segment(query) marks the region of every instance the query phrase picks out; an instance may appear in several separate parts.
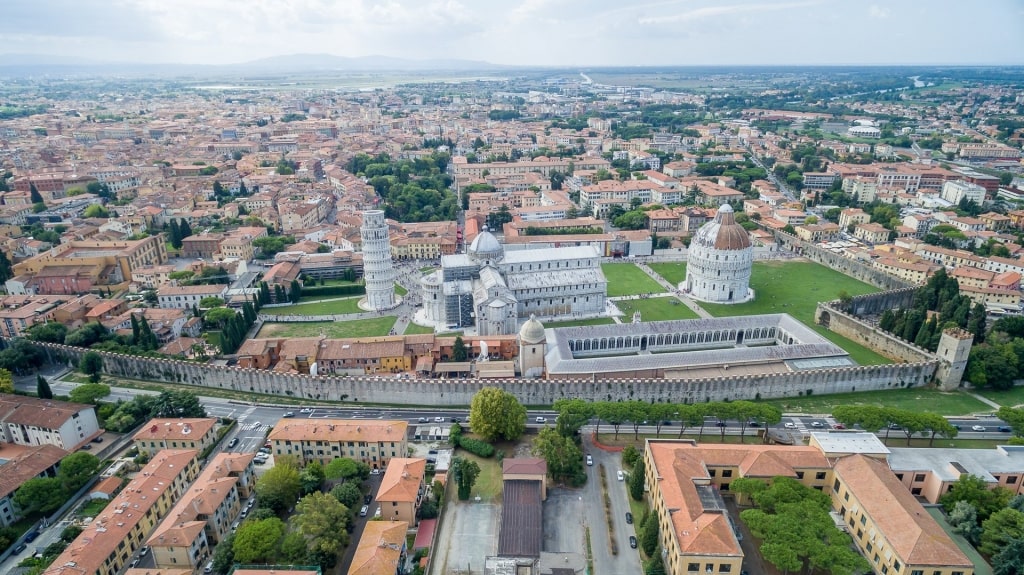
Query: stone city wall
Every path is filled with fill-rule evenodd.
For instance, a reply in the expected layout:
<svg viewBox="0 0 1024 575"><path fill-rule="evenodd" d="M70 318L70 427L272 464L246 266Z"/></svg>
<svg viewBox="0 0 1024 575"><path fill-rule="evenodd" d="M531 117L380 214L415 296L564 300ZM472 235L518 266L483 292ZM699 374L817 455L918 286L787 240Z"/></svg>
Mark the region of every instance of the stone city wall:
<svg viewBox="0 0 1024 575"><path fill-rule="evenodd" d="M777 241L794 252L834 270L884 290L893 290L910 287L909 283L876 269L869 265L843 256L824 249L814 244L778 230L769 230L773 233Z"/></svg>
<svg viewBox="0 0 1024 575"><path fill-rule="evenodd" d="M103 373L113 376L274 395L322 400L419 405L468 405L475 393L484 387L497 387L512 393L525 405L549 405L562 398L581 398L595 401L638 400L653 402L696 402L785 397L880 390L925 385L931 381L938 364L934 361L926 362L852 367L695 380L628 380L624 379L555 381L516 379L403 379L356 376L345 377L284 374L263 370L207 365L179 360L142 357L97 351L103 357ZM75 363L87 349L37 342L53 362Z"/></svg>
<svg viewBox="0 0 1024 575"><path fill-rule="evenodd" d="M858 317L879 315L887 309L904 309L912 307L913 298L918 288L914 287L905 288L851 297L849 308L851 314Z"/></svg>
<svg viewBox="0 0 1024 575"><path fill-rule="evenodd" d="M894 361L915 363L937 361L936 356L927 350L893 335L836 308L833 302L823 302L818 304L815 315L816 323L825 326L831 331L862 345ZM887 301L887 295L895 292L877 294L880 301Z"/></svg>

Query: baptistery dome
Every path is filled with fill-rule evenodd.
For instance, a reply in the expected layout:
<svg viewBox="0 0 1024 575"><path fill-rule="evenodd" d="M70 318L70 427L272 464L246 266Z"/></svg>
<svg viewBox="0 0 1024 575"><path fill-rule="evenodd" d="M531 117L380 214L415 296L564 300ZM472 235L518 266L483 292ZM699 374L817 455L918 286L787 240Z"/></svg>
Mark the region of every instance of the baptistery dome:
<svg viewBox="0 0 1024 575"><path fill-rule="evenodd" d="M688 253L686 278L679 288L695 299L716 303L739 303L750 299L754 296L749 287L749 282L753 259L753 250L748 231L737 223L732 207L725 203L720 207L714 220L701 227L693 237Z"/></svg>

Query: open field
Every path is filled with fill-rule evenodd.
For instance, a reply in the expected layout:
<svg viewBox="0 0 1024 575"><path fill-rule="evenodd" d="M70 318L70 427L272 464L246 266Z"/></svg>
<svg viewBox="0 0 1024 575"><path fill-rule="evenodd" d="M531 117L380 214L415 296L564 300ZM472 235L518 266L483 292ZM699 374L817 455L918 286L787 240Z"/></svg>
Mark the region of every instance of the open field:
<svg viewBox="0 0 1024 575"><path fill-rule="evenodd" d="M984 390L972 390L977 394L982 396L1003 406L1015 407L1016 406L1024 405L1024 386L1017 386L1009 390L1002 391L982 389Z"/></svg>
<svg viewBox="0 0 1024 575"><path fill-rule="evenodd" d="M265 323L256 336L261 338L274 337L290 338L295 337L315 337L323 334L330 338L348 338L382 336L389 334L397 318L393 316L382 316L382 317L342 322Z"/></svg>
<svg viewBox="0 0 1024 575"><path fill-rule="evenodd" d="M652 263L648 265L653 271L672 284L677 286L685 280L686 270L686 262L680 262L678 263Z"/></svg>
<svg viewBox="0 0 1024 575"><path fill-rule="evenodd" d="M430 327L421 326L413 323L409 323L404 333L405 335L424 334L430 334L434 333L434 329Z"/></svg>
<svg viewBox="0 0 1024 575"><path fill-rule="evenodd" d="M699 305L716 317L782 313L788 313L847 351L856 362L862 365L885 364L892 361L867 348L815 324L814 315L818 302L837 299L840 292L845 291L851 295L858 295L877 292L877 288L813 262L792 262L762 261L754 263L750 285L755 291L755 300L734 305L700 303Z"/></svg>
<svg viewBox="0 0 1024 575"><path fill-rule="evenodd" d="M634 264L628 263L601 264L602 270L608 281L607 297L615 297L629 295L638 295L648 293L662 293L665 289Z"/></svg>
<svg viewBox="0 0 1024 575"><path fill-rule="evenodd" d="M687 319L698 319L698 315L686 305L674 297L661 297L655 298L621 301L615 302L616 306L626 315L621 319L625 323L632 322L632 313L638 309L641 313L641 321L645 322Z"/></svg>
<svg viewBox="0 0 1024 575"><path fill-rule="evenodd" d="M557 328L572 327L596 325L606 325L615 323L613 318L601 317L579 320L573 320L558 322L543 323L545 328Z"/></svg>
<svg viewBox="0 0 1024 575"><path fill-rule="evenodd" d="M358 307L361 296L339 299L325 301L317 301L286 306L270 308L263 308L262 313L270 315L307 315L309 316L347 314L360 313L365 311Z"/></svg>
<svg viewBox="0 0 1024 575"><path fill-rule="evenodd" d="M911 388L857 393L761 400L765 403L774 405L786 413L829 414L836 407L842 405L867 405L935 413L942 415L965 415L994 411L991 407L969 395L961 392L944 392L936 390Z"/></svg>
<svg viewBox="0 0 1024 575"><path fill-rule="evenodd" d="M501 503L503 490L502 477L502 464L494 457L484 459L463 450L457 450L456 455L475 462L480 466L480 473L471 491L471 498L480 497L484 502L493 503ZM455 499L457 497L457 489L455 485L450 491Z"/></svg>

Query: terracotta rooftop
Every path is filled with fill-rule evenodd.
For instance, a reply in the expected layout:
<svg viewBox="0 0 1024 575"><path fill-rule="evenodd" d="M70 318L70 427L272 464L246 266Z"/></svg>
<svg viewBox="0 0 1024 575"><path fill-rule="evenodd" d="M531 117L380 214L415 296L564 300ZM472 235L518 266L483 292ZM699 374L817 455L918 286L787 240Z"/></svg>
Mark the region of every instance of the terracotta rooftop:
<svg viewBox="0 0 1024 575"><path fill-rule="evenodd" d="M216 423L216 418L171 418L165 419L155 418L146 423L133 437L134 441L147 440L198 440L213 429Z"/></svg>
<svg viewBox="0 0 1024 575"><path fill-rule="evenodd" d="M37 477L39 474L57 464L68 452L58 447L46 444L45 445L29 447L22 452L0 465L0 498L10 495L27 480Z"/></svg>
<svg viewBox="0 0 1024 575"><path fill-rule="evenodd" d="M422 458L391 458L375 498L379 501L415 503L419 495L419 491L425 472L426 460Z"/></svg>
<svg viewBox="0 0 1024 575"><path fill-rule="evenodd" d="M91 405L80 404L53 400L47 400L9 394L0 394L0 423L11 423L29 426L34 426L44 429L58 429L68 420L72 418L74 414L93 409Z"/></svg>
<svg viewBox="0 0 1024 575"><path fill-rule="evenodd" d="M547 471L547 464L545 460L540 458L510 458L502 460L502 471L503 475L546 475Z"/></svg>
<svg viewBox="0 0 1024 575"><path fill-rule="evenodd" d="M402 550L406 543L406 537L408 526L407 522L381 521L367 521L351 562L347 575L394 575L398 569Z"/></svg>
<svg viewBox="0 0 1024 575"><path fill-rule="evenodd" d="M307 441L312 440L335 441L365 441L369 442L392 441L402 441L406 437L408 425L407 421L329 419L303 420L292 419L285 422L278 422L267 438L272 441Z"/></svg>

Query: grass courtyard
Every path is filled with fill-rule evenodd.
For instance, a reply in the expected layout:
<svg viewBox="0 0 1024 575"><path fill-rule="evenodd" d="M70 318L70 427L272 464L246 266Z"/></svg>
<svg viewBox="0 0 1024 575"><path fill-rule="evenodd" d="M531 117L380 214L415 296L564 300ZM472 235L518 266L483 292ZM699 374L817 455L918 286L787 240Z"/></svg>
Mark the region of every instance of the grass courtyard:
<svg viewBox="0 0 1024 575"><path fill-rule="evenodd" d="M677 286L685 280L686 272L686 262L679 262L677 263L652 263L647 266L667 281Z"/></svg>
<svg viewBox="0 0 1024 575"><path fill-rule="evenodd" d="M663 287L642 270L632 263L608 263L600 265L608 282L607 297L613 297L651 293L661 293L665 291Z"/></svg>
<svg viewBox="0 0 1024 575"><path fill-rule="evenodd" d="M268 315L306 315L310 316L347 314L360 313L365 311L358 307L361 296L356 297L301 303L288 306L265 308L262 312Z"/></svg>
<svg viewBox="0 0 1024 575"><path fill-rule="evenodd" d="M641 315L641 321L645 322L690 319L696 319L700 317L692 309L674 297L660 297L647 299L625 300L614 302L625 315L621 318L624 324L632 321L632 314L639 309Z"/></svg>
<svg viewBox="0 0 1024 575"><path fill-rule="evenodd" d="M967 415L994 411L990 406L963 392L944 392L932 389L911 388L845 394L819 395L763 400L764 403L774 405L786 413L824 414L831 413L834 408L841 405L853 405L874 406L934 413L945 416L954 415Z"/></svg>
<svg viewBox="0 0 1024 575"><path fill-rule="evenodd" d="M426 334L430 334L434 333L434 329L430 327L421 326L413 323L409 323L404 331L404 335Z"/></svg>
<svg viewBox="0 0 1024 575"><path fill-rule="evenodd" d="M1024 405L1024 386L1017 386L1007 390L1003 391L986 389L974 390L975 393L997 403L1002 406L1016 407Z"/></svg>
<svg viewBox="0 0 1024 575"><path fill-rule="evenodd" d="M283 338L304 337L315 337L323 334L330 338L352 338L381 336L388 335L395 323L397 318L393 316L383 316L374 318L342 322L306 322L284 323L265 323L256 336L260 338L279 337Z"/></svg>
<svg viewBox="0 0 1024 575"><path fill-rule="evenodd" d="M603 317L599 318L594 318L578 320L573 320L558 322L543 323L545 328L558 328L573 327L597 325L606 325L615 323L612 318Z"/></svg>

